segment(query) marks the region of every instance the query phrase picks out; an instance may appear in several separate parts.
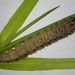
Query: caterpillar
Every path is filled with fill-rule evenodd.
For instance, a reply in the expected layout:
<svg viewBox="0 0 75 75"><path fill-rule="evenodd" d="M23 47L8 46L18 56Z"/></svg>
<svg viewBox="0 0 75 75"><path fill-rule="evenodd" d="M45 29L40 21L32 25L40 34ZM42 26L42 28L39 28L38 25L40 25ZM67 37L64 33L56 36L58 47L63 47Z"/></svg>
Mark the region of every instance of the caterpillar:
<svg viewBox="0 0 75 75"><path fill-rule="evenodd" d="M34 53L43 48L46 46L47 46L59 40L68 36L69 35L73 34L75 30L75 14L72 15L67 17L56 22L41 29L41 32L39 32L40 29L35 32L39 31L37 32L39 33L32 35L32 37L31 38L26 40L22 43L15 46L15 47L8 51L0 55L0 61L3 62L9 62L13 61L18 60L21 58L27 57L28 55Z"/></svg>

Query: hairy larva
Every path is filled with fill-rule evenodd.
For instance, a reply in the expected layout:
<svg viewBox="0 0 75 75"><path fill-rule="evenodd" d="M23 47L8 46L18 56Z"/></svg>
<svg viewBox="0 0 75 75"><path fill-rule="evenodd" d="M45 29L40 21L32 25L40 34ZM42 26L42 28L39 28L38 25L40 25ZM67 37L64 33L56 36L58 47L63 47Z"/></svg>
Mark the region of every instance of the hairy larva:
<svg viewBox="0 0 75 75"><path fill-rule="evenodd" d="M41 32L39 32L39 33L32 36L32 38L25 41L21 44L16 45L16 46L7 52L4 53L0 55L0 61L4 62L9 61L13 61L19 59L23 57L27 57L28 55L33 53L37 51L38 50L39 50L44 47L48 45L54 43L52 42L56 42L56 41L65 37L73 33L74 33L75 29L75 16L69 16L67 20L67 18L65 18L61 20L62 22L59 21L55 22L53 26L49 27L45 30L41 30Z"/></svg>

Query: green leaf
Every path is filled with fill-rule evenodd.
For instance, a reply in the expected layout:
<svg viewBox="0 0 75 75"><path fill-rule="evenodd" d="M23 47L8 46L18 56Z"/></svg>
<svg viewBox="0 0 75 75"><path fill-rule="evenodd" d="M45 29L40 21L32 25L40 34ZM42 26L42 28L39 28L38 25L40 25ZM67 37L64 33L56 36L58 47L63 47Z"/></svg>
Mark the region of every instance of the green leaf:
<svg viewBox="0 0 75 75"><path fill-rule="evenodd" d="M16 11L12 17L10 19L6 25L1 33L0 37L1 39L0 44L2 41L2 40L7 37L11 35L12 34L8 35L9 33L9 32L14 33L14 31L12 32L11 27L13 30L14 27L15 29L14 24L16 21L19 15L21 14L22 10L24 10L24 9L27 5L29 3L28 0L27 0L23 1L23 2L20 6ZM3 37L3 39L1 38ZM13 27L13 28L12 28L12 27Z"/></svg>
<svg viewBox="0 0 75 75"><path fill-rule="evenodd" d="M30 39L33 37L31 36L38 34L42 31L44 31L53 26L57 24L58 22L60 24L64 22L65 20L63 19L70 20L72 18L70 17L75 17L75 14L73 14L69 16L58 21L48 25L38 30L27 35L22 37L23 38L17 39L17 40L12 42L8 45L0 49L0 54L4 52L9 50L14 47L18 44L20 44L24 42L25 40Z"/></svg>
<svg viewBox="0 0 75 75"><path fill-rule="evenodd" d="M0 43L4 42L6 39L12 35L13 37L14 33L16 33L18 30L22 25L32 10L38 1L39 0L24 0L20 7L18 9L15 13L11 18L9 22L7 24L3 30L0 35ZM1 46L1 45L0 44L0 46Z"/></svg>
<svg viewBox="0 0 75 75"><path fill-rule="evenodd" d="M56 58L58 59L54 58L56 59L52 58L54 59L48 58L26 58L19 60L19 61L7 63L0 62L0 69L12 70L23 71L29 71L42 70L54 70L59 69L57 70L64 69L75 69L75 58Z"/></svg>
<svg viewBox="0 0 75 75"><path fill-rule="evenodd" d="M23 28L12 36L12 35L6 40L1 44L1 47L3 47L7 45L14 39L19 35L30 27L34 24L40 20L53 11L59 7L59 6L56 7L48 11L39 17L34 20Z"/></svg>

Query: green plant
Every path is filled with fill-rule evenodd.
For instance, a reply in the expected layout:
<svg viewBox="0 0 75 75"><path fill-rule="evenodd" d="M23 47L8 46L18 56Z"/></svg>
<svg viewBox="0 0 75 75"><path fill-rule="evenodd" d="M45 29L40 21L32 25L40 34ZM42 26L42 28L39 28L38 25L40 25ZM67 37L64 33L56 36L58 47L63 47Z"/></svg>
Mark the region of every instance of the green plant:
<svg viewBox="0 0 75 75"><path fill-rule="evenodd" d="M33 21L27 25L22 29L19 31L18 31L19 29L22 25L32 10L35 6L38 1L39 0L24 0L20 7L18 9L15 13L11 18L9 22L7 24L3 30L0 34L0 40L1 38L0 43L0 61L4 61L5 62L0 62L0 68L2 69L17 70L44 70L59 69L74 69L75 67L75 63L74 65L75 59L66 58L62 59L51 59L45 58L47 59L43 58L27 58L21 59L18 61L13 62L9 62L9 63L5 61L10 61L17 60L15 59L16 55L19 56L17 55L19 54L13 55L11 54L15 54L12 52L16 52L19 53L15 48L15 50L11 49L14 47L18 48L19 47L20 49L21 44L25 42L24 41L31 39L34 35L36 36L42 32L43 31L45 33L44 31L47 31L48 29L48 32L50 27L51 28L56 28L54 29L49 31L51 31L53 31L52 32L53 34L56 32L53 32L55 29L56 31L60 31L59 28L61 27L62 32L61 32L57 35L55 35L57 34L53 35L51 33L52 37L51 39L54 38L59 37L55 40L60 39L67 36L71 34L75 31L74 28L75 30L75 14L69 16L52 24L49 25L36 31L25 36L17 40L12 42L12 40L16 38L19 35L30 27L37 22L53 11L59 7L59 6L56 7L51 10L48 11L39 17L37 18ZM49 36L45 34L43 38L45 37L46 38ZM12 60L8 58L11 58L8 56L12 56L11 57L13 56L13 58ZM21 50L23 47L23 45L20 50L20 53L22 52L23 55L23 52ZM26 54L28 55L29 53L27 49L28 54L27 52ZM67 28L67 29L63 27L66 26ZM33 54L33 51L29 52L31 53L32 52ZM48 42L50 41L46 41L46 43ZM41 65L42 63L43 61L43 65ZM54 40L51 41L54 42ZM65 25L68 24L67 26ZM14 31L12 30L15 29ZM19 46L18 46L17 45L19 44ZM28 45L30 46L29 43ZM40 68L39 66L40 64ZM62 25L59 25L60 24ZM7 51L9 52L6 52Z"/></svg>

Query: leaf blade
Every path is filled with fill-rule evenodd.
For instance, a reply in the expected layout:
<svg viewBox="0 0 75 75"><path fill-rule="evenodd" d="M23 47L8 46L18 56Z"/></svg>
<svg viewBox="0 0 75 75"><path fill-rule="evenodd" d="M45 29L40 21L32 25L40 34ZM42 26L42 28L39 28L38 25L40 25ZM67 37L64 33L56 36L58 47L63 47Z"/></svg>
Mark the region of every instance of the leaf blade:
<svg viewBox="0 0 75 75"><path fill-rule="evenodd" d="M0 42L1 43L9 37L9 36L14 35L14 32L15 34L22 25L32 10L38 1L39 0L24 0L24 2L22 4L15 13L5 27L1 33L0 36L1 41ZM20 8L20 9L19 10L19 8ZM12 25L12 26L11 27L11 25Z"/></svg>
<svg viewBox="0 0 75 75"><path fill-rule="evenodd" d="M28 4L27 1L28 0L23 1L23 2L19 7L14 14L10 19L10 21L8 21L8 22L2 31L0 37L0 39L2 35L3 38L5 34L9 32L7 31L11 31L9 30L10 24L14 25L13 24L16 20L18 17L17 13L18 14L20 14L21 10L23 10L24 7ZM1 41L2 41L3 40L1 40Z"/></svg>
<svg viewBox="0 0 75 75"><path fill-rule="evenodd" d="M54 59L48 58L26 58L19 60L19 61L7 63L4 63L0 62L0 69L12 70L23 71L32 71L41 70L39 71L44 70L52 70L59 69L57 70L66 69L75 69L75 58L54 58L56 59L52 58Z"/></svg>

